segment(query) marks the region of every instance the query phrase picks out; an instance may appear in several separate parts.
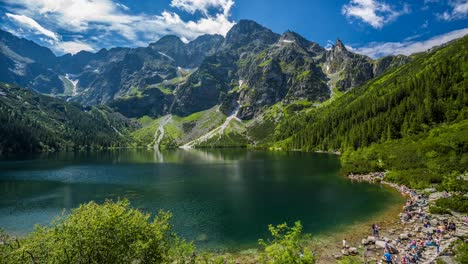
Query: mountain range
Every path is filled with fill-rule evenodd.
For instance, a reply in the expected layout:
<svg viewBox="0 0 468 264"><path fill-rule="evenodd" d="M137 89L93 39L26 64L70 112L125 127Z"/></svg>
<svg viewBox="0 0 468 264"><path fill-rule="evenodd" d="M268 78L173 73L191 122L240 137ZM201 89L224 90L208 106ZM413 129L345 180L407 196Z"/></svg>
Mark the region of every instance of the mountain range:
<svg viewBox="0 0 468 264"><path fill-rule="evenodd" d="M370 145L426 133L442 124L453 124L466 119L466 60L467 36L419 54L390 56L375 60L353 52L338 39L328 50L290 30L279 35L251 20L240 20L224 37L219 35L203 35L186 44L178 36L165 36L147 47L103 49L95 53L83 51L73 55L56 56L49 49L0 30L0 81L5 83L0 86L0 118L5 123L0 132L5 135L0 143L0 152L33 151L86 148L133 147L167 148L180 147L243 147L247 146L267 148L336 151L366 148Z"/></svg>
<svg viewBox="0 0 468 264"><path fill-rule="evenodd" d="M57 57L48 49L4 31L0 31L0 62L1 68L0 81L19 85L43 93L88 105L108 104L128 117L140 117L145 115L157 117L170 113L185 116L219 105L224 113L228 114L238 106L240 110L238 114L239 118L246 120L253 118L270 106L281 101L287 103L302 100L322 102L330 98L334 92L340 93L358 86L390 69L408 62L410 58L403 56L391 56L376 60L349 51L339 39L330 51L290 30L280 35L250 20L240 20L224 37L219 35L203 35L186 44L177 36L165 36L147 47L103 49L95 53L82 51L74 55L67 54Z"/></svg>

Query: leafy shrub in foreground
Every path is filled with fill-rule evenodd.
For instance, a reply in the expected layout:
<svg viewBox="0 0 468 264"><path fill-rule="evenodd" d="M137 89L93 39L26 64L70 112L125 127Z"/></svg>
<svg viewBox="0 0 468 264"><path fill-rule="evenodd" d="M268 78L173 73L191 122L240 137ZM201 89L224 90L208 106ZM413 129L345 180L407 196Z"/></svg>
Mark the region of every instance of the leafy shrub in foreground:
<svg viewBox="0 0 468 264"><path fill-rule="evenodd" d="M6 236L2 236L4 246L0 245L0 253L3 263L175 263L188 263L190 256L194 249L193 245L180 240L173 233L169 221L172 214L162 211L150 222L150 215L131 208L127 199L116 202L108 201L101 205L91 202L73 210L70 215L56 219L50 227L39 226L25 239L13 241Z"/></svg>
<svg viewBox="0 0 468 264"><path fill-rule="evenodd" d="M263 248L263 252L260 253L260 259L261 263L296 263L298 264L315 263L314 257L310 251L304 249L301 243L303 239L301 222L297 221L293 227L289 227L286 223L276 226L269 225L269 229L273 238L271 241L266 242L260 238L259 243Z"/></svg>

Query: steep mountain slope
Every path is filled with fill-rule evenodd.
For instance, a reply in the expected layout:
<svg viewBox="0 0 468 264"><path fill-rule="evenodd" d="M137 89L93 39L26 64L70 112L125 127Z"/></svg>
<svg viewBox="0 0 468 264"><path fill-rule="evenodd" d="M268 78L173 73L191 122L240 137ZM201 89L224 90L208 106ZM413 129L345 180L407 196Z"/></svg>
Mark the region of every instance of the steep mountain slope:
<svg viewBox="0 0 468 264"><path fill-rule="evenodd" d="M468 99L467 95L468 83L466 76L468 69L468 53L465 48L468 42L467 36L446 46L418 56L411 62L347 93L327 106L317 109L299 117L297 121L307 125L302 129L298 127L288 144L290 148L317 149L340 149L365 147L372 143L394 138L398 138L426 131L437 124L466 119ZM284 131L284 136L291 133Z"/></svg>
<svg viewBox="0 0 468 264"><path fill-rule="evenodd" d="M326 54L323 65L326 73L330 80L330 85L331 89L336 89L341 92L343 92L363 84L369 80L380 75L390 68L395 68L410 61L410 58L405 56L388 56L376 61L373 60L368 57L348 51L344 44L338 39L332 47Z"/></svg>
<svg viewBox="0 0 468 264"><path fill-rule="evenodd" d="M0 84L0 124L0 149L0 153L17 152L32 152L86 148L97 148L124 145L129 143L128 131L133 130L134 124L120 114L114 112L107 107L94 107L84 108L76 103L65 102L59 99L39 94L30 90L7 84Z"/></svg>
<svg viewBox="0 0 468 264"><path fill-rule="evenodd" d="M64 92L64 87L59 75L53 68L57 61L55 55L47 48L40 46L33 42L25 39L19 38L5 31L0 30L0 81L10 83L15 83L31 89L34 89L42 93L49 94L59 94Z"/></svg>
<svg viewBox="0 0 468 264"><path fill-rule="evenodd" d="M188 68L197 67L204 57L213 54L224 38L218 35L204 35L187 44L183 43L177 36L166 36L144 48L131 49L127 48L116 48L108 50L103 49L91 57L88 53L79 53L74 56L67 56L62 59L60 65L74 65L72 73L78 82L78 95L72 100L91 105L109 102L115 99L134 95L143 92L148 88L153 88L157 85L180 76L179 71ZM162 97L160 104L164 104L165 99L164 95L158 94L156 98ZM164 113L161 109L159 114ZM154 97L149 99L154 101Z"/></svg>
<svg viewBox="0 0 468 264"><path fill-rule="evenodd" d="M96 53L83 51L73 55L68 54L57 58L49 49L40 46L31 41L19 38L7 32L0 30L0 81L17 84L42 93L59 96L72 97L71 100L80 102L87 105L102 104L133 93L140 92L165 80L170 80L177 77L179 69L196 68L206 56L214 54L224 40L223 36L215 35L203 35L185 45L177 36L166 36L144 48L113 48L109 50L103 49Z"/></svg>
<svg viewBox="0 0 468 264"><path fill-rule="evenodd" d="M372 171L391 170L390 176L394 181L420 188L426 187L430 184L457 180L458 175L465 173L468 167L468 51L468 35L442 47L430 50L426 53L415 55L413 61L370 81L364 85L351 90L339 98L321 107L308 109L281 120L275 130L273 144L265 144L273 147L290 149L313 150L327 150L343 152L344 170L348 172L360 173Z"/></svg>
<svg viewBox="0 0 468 264"><path fill-rule="evenodd" d="M241 20L227 33L226 38L218 35L203 35L188 43L175 36L166 36L144 48L121 48L103 49L96 53L82 51L74 55L55 57L51 51L26 40L18 38L6 32L0 33L0 60L1 70L0 81L15 83L40 92L59 96L88 105L108 103L128 117L141 117L145 115L156 117L171 114L185 116L220 105L223 113L228 116L233 110L239 107L238 117L247 121L259 115L271 106L279 102L287 104L302 100L322 102L333 96L333 91L346 91L384 72L389 68L398 66L408 61L405 56L387 58L376 61L348 51L340 41L329 51L293 32L286 32L282 35L277 34L253 21Z"/></svg>

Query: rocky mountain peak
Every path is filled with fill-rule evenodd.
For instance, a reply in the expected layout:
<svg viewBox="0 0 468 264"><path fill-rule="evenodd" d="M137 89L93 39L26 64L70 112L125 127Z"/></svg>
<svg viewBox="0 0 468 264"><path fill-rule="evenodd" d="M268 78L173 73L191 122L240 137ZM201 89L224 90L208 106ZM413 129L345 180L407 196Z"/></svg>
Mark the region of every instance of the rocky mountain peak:
<svg viewBox="0 0 468 264"><path fill-rule="evenodd" d="M156 46L172 44L180 45L184 45L184 44L181 39L177 36L173 35L166 35L154 43L150 44L150 46Z"/></svg>
<svg viewBox="0 0 468 264"><path fill-rule="evenodd" d="M250 20L240 20L237 24L232 27L227 34L223 46L225 48L236 48L254 43L256 45L270 45L274 43L279 39L279 35L266 28L254 21Z"/></svg>
<svg viewBox="0 0 468 264"><path fill-rule="evenodd" d="M292 31L290 31L288 30L282 34L279 40L280 43L296 43L301 46L304 47L305 47L309 46L310 42L306 39L297 33Z"/></svg>
<svg viewBox="0 0 468 264"><path fill-rule="evenodd" d="M334 50L342 52L346 52L347 50L345 46L342 41L338 38L336 41L335 45L333 47Z"/></svg>

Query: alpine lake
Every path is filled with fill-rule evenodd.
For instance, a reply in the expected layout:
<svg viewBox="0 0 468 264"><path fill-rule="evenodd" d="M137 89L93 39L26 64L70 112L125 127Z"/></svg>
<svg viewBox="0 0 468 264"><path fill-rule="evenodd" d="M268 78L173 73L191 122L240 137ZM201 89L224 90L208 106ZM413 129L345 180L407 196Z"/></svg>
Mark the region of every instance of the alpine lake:
<svg viewBox="0 0 468 264"><path fill-rule="evenodd" d="M352 182L339 174L340 166L339 157L335 155L314 153L261 151L241 149L185 150L180 149L163 151L140 149L119 149L121 150L46 154L36 156L4 158L0 160L0 227L9 233L22 236L33 230L35 224L47 225L56 217L92 200L100 203L108 199L128 198L133 207L149 213L156 213L161 209L172 212L174 229L183 238L194 241L198 248L229 250L239 250L255 247L259 238L268 238L268 224L292 223L300 219L306 233L317 234L333 231L355 222L368 220L376 214L403 202L402 198L395 190L378 185Z"/></svg>

